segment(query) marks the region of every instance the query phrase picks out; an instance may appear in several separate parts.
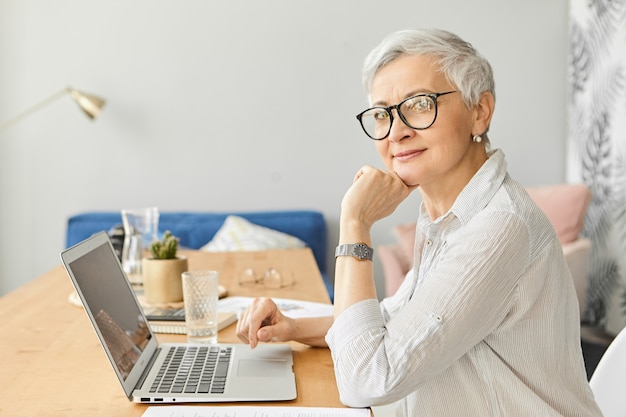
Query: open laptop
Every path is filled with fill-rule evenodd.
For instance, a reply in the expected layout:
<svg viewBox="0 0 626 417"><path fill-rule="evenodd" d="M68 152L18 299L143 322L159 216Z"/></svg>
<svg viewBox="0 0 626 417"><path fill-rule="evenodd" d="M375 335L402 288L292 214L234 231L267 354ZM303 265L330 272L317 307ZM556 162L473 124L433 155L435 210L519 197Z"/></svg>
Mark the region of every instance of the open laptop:
<svg viewBox="0 0 626 417"><path fill-rule="evenodd" d="M290 400L296 398L296 391L292 352L288 344L262 344L253 350L246 344L199 345L182 343L159 344L121 266L106 232L101 232L60 253L61 258L127 397L134 402L150 403L267 401ZM182 368L182 374L178 373L173 368Z"/></svg>

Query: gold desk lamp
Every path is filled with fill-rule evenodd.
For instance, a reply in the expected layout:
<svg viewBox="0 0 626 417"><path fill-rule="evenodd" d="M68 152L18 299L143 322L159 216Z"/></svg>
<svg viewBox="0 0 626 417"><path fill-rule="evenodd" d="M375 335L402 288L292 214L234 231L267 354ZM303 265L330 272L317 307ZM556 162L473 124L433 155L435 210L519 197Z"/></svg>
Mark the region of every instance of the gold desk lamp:
<svg viewBox="0 0 626 417"><path fill-rule="evenodd" d="M0 123L0 131L5 129L20 121L23 118L31 114L67 94L69 94L71 97L90 119L95 119L100 113L106 101L94 95L81 92L71 87L68 87L47 98L16 116L4 122Z"/></svg>

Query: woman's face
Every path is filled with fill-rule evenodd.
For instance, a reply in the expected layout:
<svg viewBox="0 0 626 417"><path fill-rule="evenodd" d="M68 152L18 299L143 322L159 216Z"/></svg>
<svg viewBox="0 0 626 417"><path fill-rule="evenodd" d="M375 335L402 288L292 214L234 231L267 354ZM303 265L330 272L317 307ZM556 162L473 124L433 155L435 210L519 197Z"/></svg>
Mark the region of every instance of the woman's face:
<svg viewBox="0 0 626 417"><path fill-rule="evenodd" d="M423 188L429 185L445 185L456 177L473 170L472 175L475 169L471 166L475 160L471 155L478 148L483 148L477 152L484 152L484 145L472 143L475 113L464 104L460 92L440 96L437 100L438 115L433 125L424 130L416 130L409 127L398 117L397 111L393 110L393 123L388 138L375 142L378 151L387 168L391 171L396 172L407 185L419 185ZM442 73L438 72L438 65L433 57L425 55L399 57L380 69L374 77L370 93L372 106L389 106L394 105L409 97L422 93L440 93L457 90L455 86L450 84Z"/></svg>

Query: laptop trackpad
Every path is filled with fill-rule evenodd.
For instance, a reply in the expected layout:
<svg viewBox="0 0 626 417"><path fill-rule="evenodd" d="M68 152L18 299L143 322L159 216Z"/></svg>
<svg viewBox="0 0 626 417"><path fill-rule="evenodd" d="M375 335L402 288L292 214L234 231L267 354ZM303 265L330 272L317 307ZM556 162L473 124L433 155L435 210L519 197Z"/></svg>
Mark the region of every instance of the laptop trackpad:
<svg viewBox="0 0 626 417"><path fill-rule="evenodd" d="M241 359L238 364L238 376L251 377L285 377L289 371L289 367L286 360L278 359L265 359L261 360L249 359Z"/></svg>

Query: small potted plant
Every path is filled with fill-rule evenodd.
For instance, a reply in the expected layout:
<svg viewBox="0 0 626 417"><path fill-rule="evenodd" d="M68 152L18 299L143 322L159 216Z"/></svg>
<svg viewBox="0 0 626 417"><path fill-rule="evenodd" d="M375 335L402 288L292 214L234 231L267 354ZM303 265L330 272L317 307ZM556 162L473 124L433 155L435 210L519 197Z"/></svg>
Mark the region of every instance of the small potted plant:
<svg viewBox="0 0 626 417"><path fill-rule="evenodd" d="M142 261L142 268L144 292L147 302L151 304L160 304L178 302L183 301L182 282L182 273L188 270L188 265L186 257L177 256L179 239L172 235L171 231L165 231L161 240L154 241L150 246L150 251L151 257L144 257Z"/></svg>

